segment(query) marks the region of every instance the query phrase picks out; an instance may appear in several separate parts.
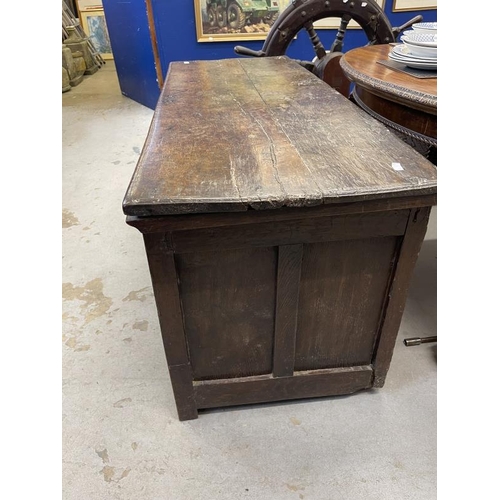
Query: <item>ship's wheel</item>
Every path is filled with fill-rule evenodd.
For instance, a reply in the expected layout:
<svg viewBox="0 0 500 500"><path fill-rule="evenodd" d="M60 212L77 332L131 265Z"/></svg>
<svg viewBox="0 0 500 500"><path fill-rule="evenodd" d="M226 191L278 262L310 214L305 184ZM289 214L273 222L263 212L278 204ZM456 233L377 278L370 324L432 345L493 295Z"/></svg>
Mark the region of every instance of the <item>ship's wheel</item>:
<svg viewBox="0 0 500 500"><path fill-rule="evenodd" d="M399 28L393 28L381 7L373 0L292 0L289 6L282 12L269 31L261 51L256 51L240 46L235 47L235 52L240 55L263 57L280 56L285 55L292 41L303 28L307 32L316 56L312 61L297 61L347 97L349 89L349 81L340 67L339 63L343 48L345 33L350 22L356 22L365 33L369 45L395 42L397 36L400 32L413 24L422 20L422 16L417 16ZM329 51L324 47L312 23L327 18L338 18L340 22L336 37Z"/></svg>

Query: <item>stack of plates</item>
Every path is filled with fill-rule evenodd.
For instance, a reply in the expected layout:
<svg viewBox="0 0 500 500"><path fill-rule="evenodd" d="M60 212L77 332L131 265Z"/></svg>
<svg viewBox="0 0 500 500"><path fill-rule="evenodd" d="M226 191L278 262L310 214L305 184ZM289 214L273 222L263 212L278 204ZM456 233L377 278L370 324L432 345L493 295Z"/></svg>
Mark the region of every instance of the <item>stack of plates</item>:
<svg viewBox="0 0 500 500"><path fill-rule="evenodd" d="M405 31L401 37L402 43L394 46L389 55L389 59L397 62L402 63L411 68L430 70L437 70L437 22L431 23L418 23L413 25L412 30Z"/></svg>
<svg viewBox="0 0 500 500"><path fill-rule="evenodd" d="M416 23L412 25L412 30L414 31L433 34L437 34L437 22L423 22L419 23Z"/></svg>

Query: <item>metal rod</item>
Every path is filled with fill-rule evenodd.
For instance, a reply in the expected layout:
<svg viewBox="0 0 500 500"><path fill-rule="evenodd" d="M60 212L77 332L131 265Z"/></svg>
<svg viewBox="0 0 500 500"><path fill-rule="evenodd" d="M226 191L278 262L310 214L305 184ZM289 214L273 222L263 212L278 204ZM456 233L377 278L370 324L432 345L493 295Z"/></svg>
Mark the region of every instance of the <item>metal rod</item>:
<svg viewBox="0 0 500 500"><path fill-rule="evenodd" d="M405 346L414 346L422 344L429 343L437 342L437 336L428 336L430 337L425 337L421 338L419 337L404 339L404 342Z"/></svg>

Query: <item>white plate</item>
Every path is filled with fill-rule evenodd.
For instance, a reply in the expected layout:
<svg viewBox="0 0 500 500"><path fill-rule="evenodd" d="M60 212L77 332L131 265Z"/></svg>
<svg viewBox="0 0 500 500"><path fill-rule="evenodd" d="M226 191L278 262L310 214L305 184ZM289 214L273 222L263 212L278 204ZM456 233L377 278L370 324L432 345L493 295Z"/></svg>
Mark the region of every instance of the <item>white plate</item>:
<svg viewBox="0 0 500 500"><path fill-rule="evenodd" d="M412 25L412 29L418 32L428 33L432 33L437 32L437 22L420 22L422 23L417 23Z"/></svg>
<svg viewBox="0 0 500 500"><path fill-rule="evenodd" d="M389 53L389 59L412 68L418 69L437 70L437 62L424 62L415 60L407 59L402 59L393 56Z"/></svg>
<svg viewBox="0 0 500 500"><path fill-rule="evenodd" d="M427 47L416 45L412 45L404 41L405 46L407 47L407 51L408 55L420 57L431 58L437 58L437 47Z"/></svg>
<svg viewBox="0 0 500 500"><path fill-rule="evenodd" d="M394 46L391 52L392 54L401 58L420 60L423 62L437 62L437 55L432 57L424 56L419 56L412 53L410 48L405 44L400 44L395 46Z"/></svg>
<svg viewBox="0 0 500 500"><path fill-rule="evenodd" d="M432 64L416 62L407 62L403 64L405 64L409 67L414 69L433 70L437 70L437 64Z"/></svg>
<svg viewBox="0 0 500 500"><path fill-rule="evenodd" d="M412 59L404 58L400 58L396 56L389 55L388 58L393 61L407 65L408 64L421 64L433 66L437 66L437 62L435 61L427 61Z"/></svg>
<svg viewBox="0 0 500 500"><path fill-rule="evenodd" d="M437 48L437 34L423 33L412 31L405 31L401 37L401 40L412 45L416 45L420 46Z"/></svg>

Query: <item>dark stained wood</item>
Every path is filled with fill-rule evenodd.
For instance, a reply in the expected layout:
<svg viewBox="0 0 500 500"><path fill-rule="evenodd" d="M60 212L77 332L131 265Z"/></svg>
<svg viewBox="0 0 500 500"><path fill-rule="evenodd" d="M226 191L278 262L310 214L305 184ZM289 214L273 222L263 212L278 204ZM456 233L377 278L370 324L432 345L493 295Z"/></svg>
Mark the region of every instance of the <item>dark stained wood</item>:
<svg viewBox="0 0 500 500"><path fill-rule="evenodd" d="M386 60L392 47L388 45L378 45L358 48L349 51L342 57L340 64L346 75L355 84L352 94L352 98L365 112L414 142L416 140L428 146L437 146L437 78L418 78L392 69L382 65L377 61Z"/></svg>
<svg viewBox="0 0 500 500"><path fill-rule="evenodd" d="M357 48L347 52L340 61L340 65L350 80L367 90L386 99L423 112L432 115L437 115L437 78L417 78L389 68L377 62L386 59L393 46L385 44Z"/></svg>
<svg viewBox="0 0 500 500"><path fill-rule="evenodd" d="M411 210L408 226L402 245L394 276L388 296L388 302L375 355L373 360L374 372L374 387L383 387L392 357L397 335L402 318L412 275L426 230L431 208Z"/></svg>
<svg viewBox="0 0 500 500"><path fill-rule="evenodd" d="M350 393L371 386L375 372L375 386L381 386L388 370L418 245L424 237L430 207L407 210L351 214L346 216L312 218L295 221L282 220L274 223L274 241L269 235L268 223L225 226L210 229L213 245L207 245L207 229L144 234L164 343L180 420L196 418L198 408L225 405ZM300 227L307 222L312 226L302 234L303 243L281 245L281 235ZM176 247L176 237L189 234L192 245ZM244 244L236 245L227 241L230 232ZM326 242L320 228L334 228ZM351 370L362 367L362 374Z"/></svg>
<svg viewBox="0 0 500 500"><path fill-rule="evenodd" d="M426 177L425 186L437 171L425 173L422 169L423 164L414 157L415 150L400 141L395 141L393 133L383 125L378 123L358 107L338 94L330 96L331 88L326 92L324 86L325 82L319 81L320 85L311 84L283 105L269 106L268 111L286 132L288 138L302 158L308 174L321 191L323 203L337 203L349 199L361 200L407 193L417 194L413 189L418 177ZM251 67L252 82L260 95L265 100L273 101L277 92L271 85L266 85L266 74L261 67ZM421 184L418 194L433 194ZM392 163L400 163L403 167L403 171L395 171ZM246 59L241 62L245 67L250 60Z"/></svg>
<svg viewBox="0 0 500 500"><path fill-rule="evenodd" d="M187 213L216 212L274 209L282 207L301 207L398 195L434 194L436 190L436 174L434 166L402 141L395 141L393 135L382 125L375 122L356 106L315 76L286 57L242 59L172 63L155 113L147 140L123 203L124 212L128 215L144 216ZM396 161L405 169L396 172L391 165Z"/></svg>
<svg viewBox="0 0 500 500"><path fill-rule="evenodd" d="M304 208L286 208L270 211L252 211L233 213L174 215L167 217L161 216L143 217L127 216L126 223L139 229L144 233L173 231L177 230L198 229L208 227L220 227L265 222L278 222L284 220L297 220L305 217L312 218L328 216L378 212L432 206L437 205L437 194L423 196L398 198L399 197L370 200L362 203L350 202Z"/></svg>
<svg viewBox="0 0 500 500"><path fill-rule="evenodd" d="M169 366L181 365L189 363L186 345L181 307L177 282L177 275L173 253L168 247L165 236L157 233L155 234L145 234L144 239L159 320L168 363Z"/></svg>
<svg viewBox="0 0 500 500"><path fill-rule="evenodd" d="M189 253L176 255L180 284L185 330L189 345L190 359L195 380L218 378L240 377L271 372L273 350L277 256L276 247L200 253Z"/></svg>
<svg viewBox="0 0 500 500"><path fill-rule="evenodd" d="M372 358L392 267L398 241L397 237L386 237L304 245L297 336L295 370L308 370L370 364Z"/></svg>
<svg viewBox="0 0 500 500"><path fill-rule="evenodd" d="M320 61L316 68L315 73L318 76L329 85L347 98L349 97L350 89L350 81L346 76L340 66L340 61L343 54L339 52L335 53L330 52L324 59L324 62Z"/></svg>
<svg viewBox="0 0 500 500"><path fill-rule="evenodd" d="M293 376L295 362L295 348L297 324L298 304L301 274L303 245L284 245L279 247L279 252L276 299L276 310L273 371L274 377Z"/></svg>
<svg viewBox="0 0 500 500"><path fill-rule="evenodd" d="M177 231L172 234L172 244L174 251L179 253L192 251L207 250L215 251L252 246L289 245L301 243L386 236L395 236L404 234L409 210L399 210L386 213L363 214L295 220L291 221L284 221L278 224L272 222L248 225L184 231Z"/></svg>
<svg viewBox="0 0 500 500"><path fill-rule="evenodd" d="M169 366L169 372L175 400L179 419L180 421L195 419L198 417L198 413L196 403L194 399L193 381L192 370L190 364L181 365Z"/></svg>
<svg viewBox="0 0 500 500"><path fill-rule="evenodd" d="M285 58L268 58L264 61L210 61L172 65L143 152L123 204L128 223L143 232L168 367L180 420L195 419L199 408L344 394L382 385L388 370L412 271L426 228L430 207L436 203L436 167L347 100ZM394 170L393 162L402 164L403 170Z"/></svg>
<svg viewBox="0 0 500 500"><path fill-rule="evenodd" d="M317 370L310 372L297 372L291 377L274 378L270 375L258 377L250 377L243 379L218 380L203 382L194 382L194 395L197 408L205 408L288 400L345 394L349 394L371 387L373 372L371 366L355 366L357 367L340 368L329 370Z"/></svg>
<svg viewBox="0 0 500 500"><path fill-rule="evenodd" d="M412 131L416 132L423 135L437 139L437 117L433 114L429 114L422 111L413 109L405 105L393 102L388 103L387 99L382 98L362 88L356 88L358 98L373 112L389 120L394 123L404 127L410 127Z"/></svg>
<svg viewBox="0 0 500 500"><path fill-rule="evenodd" d="M177 283L177 276L173 254L168 247L165 236L160 234L145 234L144 238L156 304L160 325L162 337L179 418L180 420L197 419L197 409L193 400L192 370L189 362L178 290Z"/></svg>

